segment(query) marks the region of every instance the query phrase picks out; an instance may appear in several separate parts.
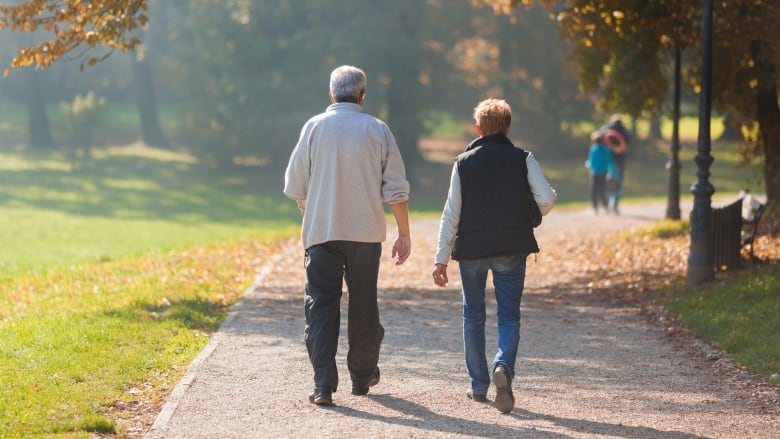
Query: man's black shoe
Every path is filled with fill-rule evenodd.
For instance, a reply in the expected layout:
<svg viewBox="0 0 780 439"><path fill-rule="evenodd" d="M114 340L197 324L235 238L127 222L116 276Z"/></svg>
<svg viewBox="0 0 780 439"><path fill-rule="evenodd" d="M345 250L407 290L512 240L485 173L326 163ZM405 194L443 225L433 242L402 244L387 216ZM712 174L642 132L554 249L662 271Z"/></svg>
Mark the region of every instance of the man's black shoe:
<svg viewBox="0 0 780 439"><path fill-rule="evenodd" d="M369 392L369 388L377 385L380 381L380 371L378 367L377 367L373 375L367 384L363 385L357 385L353 383L352 392L353 395L360 396L365 395Z"/></svg>
<svg viewBox="0 0 780 439"><path fill-rule="evenodd" d="M309 397L310 402L319 405L324 406L328 406L333 404L332 397L332 390L327 387L316 387L313 392Z"/></svg>

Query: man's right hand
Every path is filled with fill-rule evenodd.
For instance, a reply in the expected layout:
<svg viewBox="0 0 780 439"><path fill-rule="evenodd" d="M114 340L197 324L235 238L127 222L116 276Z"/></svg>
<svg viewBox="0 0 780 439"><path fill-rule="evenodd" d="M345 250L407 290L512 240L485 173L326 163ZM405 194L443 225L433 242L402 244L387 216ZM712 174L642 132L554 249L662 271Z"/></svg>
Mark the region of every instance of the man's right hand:
<svg viewBox="0 0 780 439"><path fill-rule="evenodd" d="M397 237L392 249L392 257L397 259L395 265L402 265L407 259L410 255L411 251L411 240L410 236L402 236Z"/></svg>

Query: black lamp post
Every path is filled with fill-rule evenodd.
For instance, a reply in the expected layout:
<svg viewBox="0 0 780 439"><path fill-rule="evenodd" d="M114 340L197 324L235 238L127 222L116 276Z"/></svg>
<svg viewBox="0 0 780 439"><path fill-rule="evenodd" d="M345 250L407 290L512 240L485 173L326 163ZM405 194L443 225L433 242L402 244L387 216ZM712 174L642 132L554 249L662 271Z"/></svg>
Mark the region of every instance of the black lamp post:
<svg viewBox="0 0 780 439"><path fill-rule="evenodd" d="M680 103L681 73L681 51L678 45L675 48L675 65L674 86L673 109L673 127L671 143L671 157L666 166L669 172L669 180L666 215L666 219L679 220L681 217L679 202L680 198L680 171L682 167L679 160L679 152L680 148L679 135Z"/></svg>
<svg viewBox="0 0 780 439"><path fill-rule="evenodd" d="M695 160L697 167L697 181L691 188L694 198L693 208L690 219L691 225L691 238L687 269L686 284L692 286L714 279L713 252L712 216L711 198L715 190L709 181L709 168L714 159L710 154L711 82L712 48L713 0L704 0L701 81L698 145Z"/></svg>

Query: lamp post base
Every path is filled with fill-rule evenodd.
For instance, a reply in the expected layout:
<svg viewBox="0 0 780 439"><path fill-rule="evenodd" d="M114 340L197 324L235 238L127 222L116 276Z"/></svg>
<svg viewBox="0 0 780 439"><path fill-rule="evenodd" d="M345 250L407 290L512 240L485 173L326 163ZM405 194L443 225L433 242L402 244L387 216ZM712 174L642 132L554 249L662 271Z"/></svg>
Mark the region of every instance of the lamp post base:
<svg viewBox="0 0 780 439"><path fill-rule="evenodd" d="M714 271L711 260L709 263L693 263L689 258L686 275L686 287L692 287L711 281L714 277Z"/></svg>

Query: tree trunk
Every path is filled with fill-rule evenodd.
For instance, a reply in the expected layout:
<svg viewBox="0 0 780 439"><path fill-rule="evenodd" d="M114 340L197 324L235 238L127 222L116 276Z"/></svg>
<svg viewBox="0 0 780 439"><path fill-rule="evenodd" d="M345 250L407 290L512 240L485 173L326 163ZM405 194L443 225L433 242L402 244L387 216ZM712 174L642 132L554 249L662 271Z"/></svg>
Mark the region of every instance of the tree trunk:
<svg viewBox="0 0 780 439"><path fill-rule="evenodd" d="M663 136L662 137L661 122L661 111L657 111L651 116L650 121L649 138L656 140L662 140Z"/></svg>
<svg viewBox="0 0 780 439"><path fill-rule="evenodd" d="M514 60L513 39L515 36L515 29L510 22L508 16L498 16L497 20L499 28L498 38L499 52L499 78L502 94L502 98L511 104L515 96L515 82L513 81L512 74L514 67Z"/></svg>
<svg viewBox="0 0 780 439"><path fill-rule="evenodd" d="M419 84L415 75L413 80L405 75L413 76L416 72L414 66L407 66L409 72L401 77L397 76L391 79L388 102L388 124L395 137L408 171L424 160L418 148L418 141L421 130L419 111L419 103L416 98L419 94Z"/></svg>
<svg viewBox="0 0 780 439"><path fill-rule="evenodd" d="M629 130L632 139L638 139L638 127L637 129L638 121L638 117L632 116L630 116L630 130ZM636 142L636 140L633 141Z"/></svg>
<svg viewBox="0 0 780 439"><path fill-rule="evenodd" d="M152 71L148 60L144 59L139 59L133 55L133 74L137 95L143 142L148 145L164 148L169 147L169 144L163 133L159 122L159 118L157 108L157 102L154 87Z"/></svg>
<svg viewBox="0 0 780 439"><path fill-rule="evenodd" d="M420 35L425 5L417 0L406 0L399 8L400 17L399 22L403 24L401 31L407 36L398 40L398 45L394 46L397 64L391 73L388 98L388 124L395 137L403 157L409 179L416 180L413 169L424 160L417 145L422 128L420 117L420 103L421 85L419 80L421 64Z"/></svg>
<svg viewBox="0 0 780 439"><path fill-rule="evenodd" d="M741 130L741 125L738 119L727 111L724 115L723 126L724 124L724 130L718 140L727 141L743 141L744 139Z"/></svg>
<svg viewBox="0 0 780 439"><path fill-rule="evenodd" d="M751 50L755 65L754 71L759 84L756 90L757 108L757 116L760 132L760 139L763 150L764 164L765 188L768 202L776 206L780 205L780 107L778 107L777 72L771 56L772 50L767 41L752 41Z"/></svg>
<svg viewBox="0 0 780 439"><path fill-rule="evenodd" d="M51 135L50 125L46 111L46 103L44 97L42 75L45 72L29 69L24 75L27 87L28 119L29 135L29 146L37 148L52 148L54 145Z"/></svg>

